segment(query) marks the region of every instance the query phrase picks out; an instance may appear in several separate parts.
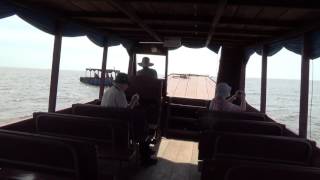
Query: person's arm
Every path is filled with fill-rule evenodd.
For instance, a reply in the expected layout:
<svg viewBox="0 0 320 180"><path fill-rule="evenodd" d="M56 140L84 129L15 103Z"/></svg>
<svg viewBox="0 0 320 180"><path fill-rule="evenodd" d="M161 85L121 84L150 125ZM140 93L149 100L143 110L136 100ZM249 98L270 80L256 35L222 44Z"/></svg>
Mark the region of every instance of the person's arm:
<svg viewBox="0 0 320 180"><path fill-rule="evenodd" d="M214 105L214 100L213 98L210 102L209 109L207 110L213 111Z"/></svg>
<svg viewBox="0 0 320 180"><path fill-rule="evenodd" d="M231 103L235 100L237 99L237 93L236 93L227 99L226 100L226 101Z"/></svg>
<svg viewBox="0 0 320 180"><path fill-rule="evenodd" d="M245 99L244 98L242 102L241 100L240 109L241 107L241 111L246 111L246 104L247 104Z"/></svg>
<svg viewBox="0 0 320 180"><path fill-rule="evenodd" d="M151 77L155 79L157 79L158 78L157 73L158 72L154 69L149 69L151 74Z"/></svg>
<svg viewBox="0 0 320 180"><path fill-rule="evenodd" d="M244 91L240 91L239 89L238 94L240 97L241 102L240 107L241 111L246 111L246 103L247 105L245 98L245 92Z"/></svg>
<svg viewBox="0 0 320 180"><path fill-rule="evenodd" d="M154 75L156 79L158 78L157 73L157 71L155 69L154 72L155 75Z"/></svg>

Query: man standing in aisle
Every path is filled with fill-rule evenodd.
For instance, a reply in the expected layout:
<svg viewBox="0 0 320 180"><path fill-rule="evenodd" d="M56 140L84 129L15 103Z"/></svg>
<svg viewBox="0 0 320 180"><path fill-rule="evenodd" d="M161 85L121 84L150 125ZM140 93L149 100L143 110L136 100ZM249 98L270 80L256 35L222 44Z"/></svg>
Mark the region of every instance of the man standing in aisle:
<svg viewBox="0 0 320 180"><path fill-rule="evenodd" d="M148 68L154 65L153 63L150 63L150 59L147 57L143 57L142 62L137 64L143 68L137 72L137 76L146 76L157 79L157 74L156 70L155 70L151 68Z"/></svg>

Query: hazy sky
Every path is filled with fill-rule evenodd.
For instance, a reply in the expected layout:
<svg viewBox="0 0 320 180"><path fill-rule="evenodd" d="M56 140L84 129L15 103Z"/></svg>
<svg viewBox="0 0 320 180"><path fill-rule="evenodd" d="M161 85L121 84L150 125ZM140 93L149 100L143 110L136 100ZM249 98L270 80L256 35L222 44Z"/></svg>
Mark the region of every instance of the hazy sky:
<svg viewBox="0 0 320 180"><path fill-rule="evenodd" d="M16 16L0 19L0 66L5 67L38 68L47 69L51 68L53 45L54 37L39 30L25 22ZM192 49L182 47L177 50L169 52L169 73L190 73L216 76L219 64L219 56L206 48ZM77 37L75 38L63 38L62 44L61 61L60 68L64 70L77 70L84 71L84 69L90 67L100 69L103 49L97 46L85 37ZM284 49L268 59L268 78L287 79L300 79L300 71L301 57ZM108 55L107 68L118 69L123 72L127 72L129 56L123 46L109 47ZM247 66L246 76L259 78L261 75L261 57L254 53L251 57ZM165 60L164 56L149 56L154 64L154 67L160 75L164 74ZM311 65L311 69L320 69L320 60L315 60ZM314 73L314 79L320 80L320 71ZM139 63L144 55L137 55Z"/></svg>

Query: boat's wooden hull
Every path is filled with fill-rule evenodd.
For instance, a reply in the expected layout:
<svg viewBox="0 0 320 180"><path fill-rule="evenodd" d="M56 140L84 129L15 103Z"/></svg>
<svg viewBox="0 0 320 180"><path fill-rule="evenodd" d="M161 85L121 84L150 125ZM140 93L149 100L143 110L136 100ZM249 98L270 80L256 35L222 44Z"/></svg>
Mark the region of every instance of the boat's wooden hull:
<svg viewBox="0 0 320 180"><path fill-rule="evenodd" d="M88 77L80 77L80 81L84 83L96 86L100 86L101 79L100 78ZM112 80L110 79L105 79L105 86L112 86Z"/></svg>

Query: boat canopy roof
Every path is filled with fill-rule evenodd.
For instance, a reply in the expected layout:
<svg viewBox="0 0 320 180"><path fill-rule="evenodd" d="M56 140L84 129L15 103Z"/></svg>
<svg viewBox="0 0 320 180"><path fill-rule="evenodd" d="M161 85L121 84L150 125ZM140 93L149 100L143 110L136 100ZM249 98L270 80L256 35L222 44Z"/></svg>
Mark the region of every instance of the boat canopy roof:
<svg viewBox="0 0 320 180"><path fill-rule="evenodd" d="M320 6L317 0L196 0L68 0L1 0L0 5L0 18L16 14L34 26L50 34L56 34L58 28L62 31L62 35L70 37L87 35L89 39L99 46L113 46L121 44L129 51L139 43L144 42L153 42L153 44L167 45L167 47L176 48L182 45L193 48L206 47L217 53L221 45L229 45L246 47L248 56L255 52L261 53L261 45L268 45L268 56L273 55L283 47L300 55L302 47L302 34L310 31L311 41L311 54L310 58L314 59L320 56L320 42L320 35L318 19L320 18Z"/></svg>

